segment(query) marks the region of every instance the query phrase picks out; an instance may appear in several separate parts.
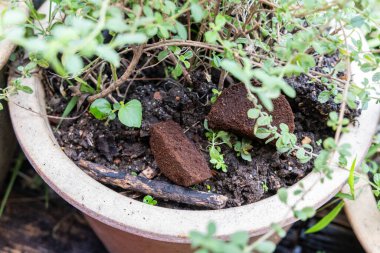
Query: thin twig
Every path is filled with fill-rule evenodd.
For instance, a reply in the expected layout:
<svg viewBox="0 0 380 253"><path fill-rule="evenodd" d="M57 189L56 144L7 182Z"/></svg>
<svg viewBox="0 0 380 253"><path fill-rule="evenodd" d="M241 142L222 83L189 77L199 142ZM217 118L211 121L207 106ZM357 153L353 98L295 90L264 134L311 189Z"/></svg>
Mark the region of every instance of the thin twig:
<svg viewBox="0 0 380 253"><path fill-rule="evenodd" d="M347 71L346 76L347 76L347 80L346 80L343 92L343 98L340 109L338 121L338 125L337 129L335 133L335 142L338 143L339 137L341 133L344 117L347 99L348 95L348 91L350 86L351 78L351 65L350 58L348 55L346 58ZM349 49L348 44L347 36L345 31L346 30L342 29L343 37L344 37L345 45L347 50ZM341 23L341 25L343 29L343 25Z"/></svg>
<svg viewBox="0 0 380 253"><path fill-rule="evenodd" d="M99 98L101 98L105 97L114 91L119 87L128 79L135 69L138 63L143 52L144 45L139 46L133 50L134 54L132 59L127 69L123 75L117 80L109 85L106 89L103 90L99 93L91 96L87 99L90 103Z"/></svg>

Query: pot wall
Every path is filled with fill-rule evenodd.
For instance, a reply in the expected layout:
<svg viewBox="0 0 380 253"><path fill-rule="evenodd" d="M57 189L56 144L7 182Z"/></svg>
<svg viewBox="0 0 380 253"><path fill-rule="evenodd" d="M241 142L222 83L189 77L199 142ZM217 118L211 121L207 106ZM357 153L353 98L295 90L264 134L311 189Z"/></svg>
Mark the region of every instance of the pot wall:
<svg viewBox="0 0 380 253"><path fill-rule="evenodd" d="M10 109L12 121L18 140L27 157L40 176L45 180L48 185L66 200L91 218L90 223L108 249L114 253L152 252L150 247L155 246L155 252L159 253L159 249L163 248L165 253L186 252L189 248L189 240L187 236L191 230L204 231L210 220L216 223L218 230L216 235L220 238L227 238L236 231L247 231L253 240L269 230L271 223L278 222L286 226L292 224L296 220L289 211L289 207L285 205L275 196L260 201L252 204L239 207L219 210L193 211L171 209L148 205L122 195L94 180L77 167L64 153L53 136L45 111L43 88L40 77L36 74L32 78L23 80L33 88L34 94L21 93L11 97ZM325 180L322 184L317 173L311 173L300 181L306 189L313 188L299 203L297 197L291 193L298 189L297 184L289 188L289 195L288 202L292 204L298 202L298 209L307 206L320 207L335 195L346 182L348 175L348 170L336 168L331 180ZM364 111L360 117L356 126L352 126L350 132L342 136L341 143L351 143L352 153L357 154L357 166L361 163L372 140L372 135L375 131L380 110L380 105L370 104L368 110ZM333 159L338 161L338 153Z"/></svg>
<svg viewBox="0 0 380 253"><path fill-rule="evenodd" d="M192 250L190 244L182 243L173 243L146 238L129 233L123 231L112 227L105 224L94 219L87 215L84 216L99 238L103 243L109 252L116 253L136 253L134 252L143 253L191 253L195 250ZM281 239L279 236L275 235L271 237L268 239L277 244ZM256 240L259 237L251 237L251 242ZM289 226L284 228L286 231L291 227Z"/></svg>

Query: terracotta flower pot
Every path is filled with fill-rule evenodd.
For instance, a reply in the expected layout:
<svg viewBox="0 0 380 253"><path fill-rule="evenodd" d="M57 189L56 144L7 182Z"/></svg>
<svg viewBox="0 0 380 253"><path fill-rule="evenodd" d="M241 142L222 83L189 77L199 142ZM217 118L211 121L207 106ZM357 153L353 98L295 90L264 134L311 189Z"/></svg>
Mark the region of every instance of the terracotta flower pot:
<svg viewBox="0 0 380 253"><path fill-rule="evenodd" d="M46 114L43 88L41 82L40 77L36 75L23 81L35 91L32 95L21 93L11 98L10 108L11 116L15 132L21 146L30 162L43 179L62 197L85 214L93 228L103 242L110 251L116 253L122 252L139 253L151 252L180 253L191 252L188 236L190 231L195 230L204 231L209 221L214 221L218 227L217 236L224 239L236 231L248 231L253 240L268 231L272 223L277 222L285 226L292 224L296 221L288 207L280 202L277 195L249 205L221 210L195 211L171 209L148 205L117 193L88 176L65 155L53 136ZM368 109L364 111L358 119L358 124L350 127L350 132L345 134L341 138L341 143L351 143L351 152L357 156L357 165L361 163L371 143L372 136L375 131L380 111L380 106L370 102ZM331 180L320 181L318 173L311 173L300 181L306 189L312 188L297 207L311 206L318 208L334 196L346 182L349 174L345 169L335 169ZM357 66L353 66L354 79L358 85L367 74L361 73ZM294 203L299 199L291 193L299 186L297 184L289 188L289 204ZM332 158L335 164L338 160L338 155ZM351 163L352 159L347 162Z"/></svg>
<svg viewBox="0 0 380 253"><path fill-rule="evenodd" d="M372 192L371 186L363 180L360 180L356 186L357 190L357 196L355 201L351 201L347 200L345 204L345 211L352 227L361 244L367 253L376 253L380 252L380 211L377 207L375 198Z"/></svg>

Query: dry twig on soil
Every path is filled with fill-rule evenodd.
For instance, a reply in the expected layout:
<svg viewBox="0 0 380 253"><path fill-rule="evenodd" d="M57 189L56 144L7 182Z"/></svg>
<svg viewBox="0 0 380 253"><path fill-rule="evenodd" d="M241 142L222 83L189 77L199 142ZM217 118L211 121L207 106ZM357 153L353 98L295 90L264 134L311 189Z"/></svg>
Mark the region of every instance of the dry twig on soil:
<svg viewBox="0 0 380 253"><path fill-rule="evenodd" d="M191 189L171 184L167 182L156 180L152 180L139 176L133 176L128 174L124 171L116 171L109 169L104 166L84 160L80 160L78 165L86 170L87 173L98 181L125 189L139 192L159 198L195 206L205 207L213 209L220 209L224 207L228 199L226 196L212 193L196 191Z"/></svg>

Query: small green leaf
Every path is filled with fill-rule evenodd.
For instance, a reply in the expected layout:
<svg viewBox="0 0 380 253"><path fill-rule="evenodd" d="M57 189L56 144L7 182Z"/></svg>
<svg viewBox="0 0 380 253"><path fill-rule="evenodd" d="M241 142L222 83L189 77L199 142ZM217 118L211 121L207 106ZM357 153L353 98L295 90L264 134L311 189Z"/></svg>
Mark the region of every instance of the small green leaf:
<svg viewBox="0 0 380 253"><path fill-rule="evenodd" d="M168 50L163 50L165 51L162 51L158 54L157 59L159 61L161 61L169 55L169 54Z"/></svg>
<svg viewBox="0 0 380 253"><path fill-rule="evenodd" d="M378 186L380 186L380 173L376 173L375 175L374 173L373 179L374 183Z"/></svg>
<svg viewBox="0 0 380 253"><path fill-rule="evenodd" d="M116 111L120 109L121 108L121 104L119 103L114 103L113 105L113 109Z"/></svg>
<svg viewBox="0 0 380 253"><path fill-rule="evenodd" d="M324 90L326 91L322 91L318 96L318 101L321 103L326 103L330 98L330 91Z"/></svg>
<svg viewBox="0 0 380 253"><path fill-rule="evenodd" d="M7 11L2 11L2 20L4 27L6 26L10 26L24 23L27 19L27 17L25 13L20 9L22 8L17 8L13 9L4 9Z"/></svg>
<svg viewBox="0 0 380 253"><path fill-rule="evenodd" d="M49 66L49 62L47 60L43 59L39 59L37 62L38 66L42 67L43 68L48 68Z"/></svg>
<svg viewBox="0 0 380 253"><path fill-rule="evenodd" d="M21 86L18 86L18 90L20 90L28 94L32 94L33 93L33 89L28 86L23 85L19 85Z"/></svg>
<svg viewBox="0 0 380 253"><path fill-rule="evenodd" d="M296 63L300 66L307 70L310 68L314 67L316 64L313 56L305 53L301 53L297 54L295 58L294 58Z"/></svg>
<svg viewBox="0 0 380 253"><path fill-rule="evenodd" d="M376 72L372 77L372 81L375 82L379 82L380 80L380 72Z"/></svg>
<svg viewBox="0 0 380 253"><path fill-rule="evenodd" d="M249 236L247 232L236 232L230 236L230 241L234 244L242 247L246 246L249 240Z"/></svg>
<svg viewBox="0 0 380 253"><path fill-rule="evenodd" d="M337 193L335 197L343 199L354 200L352 196L352 195L345 193L344 193L341 192Z"/></svg>
<svg viewBox="0 0 380 253"><path fill-rule="evenodd" d="M323 147L328 150L332 149L336 147L336 144L334 139L330 137L326 138L323 142Z"/></svg>
<svg viewBox="0 0 380 253"><path fill-rule="evenodd" d="M287 190L284 188L280 188L277 192L277 194L279 198L282 203L287 204L288 196Z"/></svg>
<svg viewBox="0 0 380 253"><path fill-rule="evenodd" d="M215 21L216 26L217 26L221 28L224 26L227 21L225 17L220 13L216 16Z"/></svg>
<svg viewBox="0 0 380 253"><path fill-rule="evenodd" d="M144 203L151 205L157 205L158 202L153 197L149 195L146 195L143 199L143 203Z"/></svg>
<svg viewBox="0 0 380 253"><path fill-rule="evenodd" d="M170 37L168 36L170 35L168 30L167 27L161 26L158 27L159 31L159 35L161 35L161 37L166 38Z"/></svg>
<svg viewBox="0 0 380 253"><path fill-rule="evenodd" d="M271 133L269 129L263 128L257 128L255 132L254 133L257 138L261 139L265 139L270 136Z"/></svg>
<svg viewBox="0 0 380 253"><path fill-rule="evenodd" d="M318 222L307 230L305 233L308 234L317 232L321 230L331 223L340 212L344 205L344 203L342 200L337 206L326 215Z"/></svg>
<svg viewBox="0 0 380 253"><path fill-rule="evenodd" d="M282 238L286 236L286 231L278 224L274 223L272 224L271 225L272 229Z"/></svg>
<svg viewBox="0 0 380 253"><path fill-rule="evenodd" d="M107 119L110 114L111 114L112 110L111 105L106 99L102 98L96 100L91 104L90 108L90 112L96 119L103 120Z"/></svg>
<svg viewBox="0 0 380 253"><path fill-rule="evenodd" d="M260 115L260 110L256 108L252 108L248 110L247 114L248 118L255 119L259 117Z"/></svg>
<svg viewBox="0 0 380 253"><path fill-rule="evenodd" d="M303 209L294 211L294 215L298 218L303 221L305 221L309 218L313 217L315 215L315 211L314 208L310 207L304 207Z"/></svg>
<svg viewBox="0 0 380 253"><path fill-rule="evenodd" d="M351 195L352 195L353 199L355 199L355 191L354 184L355 182L354 175L356 164L356 156L355 158L351 165L348 181L349 186Z"/></svg>
<svg viewBox="0 0 380 253"><path fill-rule="evenodd" d="M211 236L213 236L216 232L217 231L216 224L214 222L210 222L207 227L207 234Z"/></svg>
<svg viewBox="0 0 380 253"><path fill-rule="evenodd" d="M183 71L181 67L180 63L177 63L175 67L172 72L173 77L176 78L180 77L183 73Z"/></svg>
<svg viewBox="0 0 380 253"><path fill-rule="evenodd" d="M269 116L261 116L257 119L256 124L258 126L266 126L270 124L271 122L271 117Z"/></svg>
<svg viewBox="0 0 380 253"><path fill-rule="evenodd" d="M133 44L141 44L145 43L148 39L146 35L142 33L135 33L133 34L119 34L112 43L112 45L116 47L120 47L125 45L128 44L128 45Z"/></svg>
<svg viewBox="0 0 380 253"><path fill-rule="evenodd" d="M190 7L191 11L191 14L195 22L197 22L197 23L202 21L204 14L203 8L201 7L202 6L196 3L192 3Z"/></svg>
<svg viewBox="0 0 380 253"><path fill-rule="evenodd" d="M219 36L217 31L207 31L204 36L205 36L205 38L208 43L215 44Z"/></svg>
<svg viewBox="0 0 380 253"><path fill-rule="evenodd" d="M256 251L260 253L271 253L275 251L276 247L276 246L273 242L269 241L263 241L259 243L255 248Z"/></svg>
<svg viewBox="0 0 380 253"><path fill-rule="evenodd" d="M118 53L115 50L108 46L104 45L98 45L96 48L96 54L101 58L109 62L116 67L119 67L120 65L120 57Z"/></svg>
<svg viewBox="0 0 380 253"><path fill-rule="evenodd" d="M142 119L142 106L140 101L136 99L132 99L134 100L131 100L120 108L118 113L118 117L121 123L127 126L128 127L134 127L139 128L141 127Z"/></svg>
<svg viewBox="0 0 380 253"><path fill-rule="evenodd" d="M185 27L182 23L178 22L176 22L176 27L175 25L178 35L179 35L181 39L186 40L187 40L187 31Z"/></svg>
<svg viewBox="0 0 380 253"><path fill-rule="evenodd" d="M83 63L82 58L78 55L74 54L63 58L63 63L65 68L70 74L75 75L76 75L81 72L81 71L83 67Z"/></svg>
<svg viewBox="0 0 380 253"><path fill-rule="evenodd" d="M57 127L58 128L59 128L61 124L65 117L67 117L69 115L76 105L79 99L79 96L75 96L71 98L64 111L62 114L62 118L59 123Z"/></svg>
<svg viewBox="0 0 380 253"><path fill-rule="evenodd" d="M364 18L358 15L358 16L353 17L350 21L350 24L354 27L358 28L362 26L365 22Z"/></svg>
<svg viewBox="0 0 380 253"><path fill-rule="evenodd" d="M252 157L250 153L246 154L247 153L241 153L241 158L246 161L251 162L252 161Z"/></svg>
<svg viewBox="0 0 380 253"><path fill-rule="evenodd" d="M247 75L242 66L236 62L228 59L225 59L221 61L221 66L222 68L230 73L236 78L246 84L249 83L250 83L251 76Z"/></svg>
<svg viewBox="0 0 380 253"><path fill-rule="evenodd" d="M303 148L299 148L301 149L298 149L296 153L296 157L299 159L303 159L305 155L305 150Z"/></svg>

